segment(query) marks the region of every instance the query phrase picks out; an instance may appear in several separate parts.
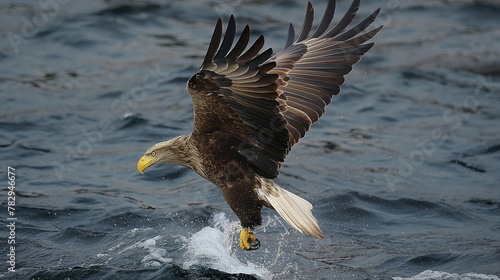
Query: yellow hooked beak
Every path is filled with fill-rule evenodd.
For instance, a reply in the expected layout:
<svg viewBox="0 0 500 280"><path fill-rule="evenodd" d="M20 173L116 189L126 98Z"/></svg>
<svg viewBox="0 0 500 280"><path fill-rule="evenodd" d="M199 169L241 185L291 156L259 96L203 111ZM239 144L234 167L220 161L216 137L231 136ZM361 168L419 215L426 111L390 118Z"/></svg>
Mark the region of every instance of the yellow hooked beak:
<svg viewBox="0 0 500 280"><path fill-rule="evenodd" d="M149 156L143 156L139 161L137 165L137 167L140 173L143 174L143 171L153 164L156 159L156 158Z"/></svg>

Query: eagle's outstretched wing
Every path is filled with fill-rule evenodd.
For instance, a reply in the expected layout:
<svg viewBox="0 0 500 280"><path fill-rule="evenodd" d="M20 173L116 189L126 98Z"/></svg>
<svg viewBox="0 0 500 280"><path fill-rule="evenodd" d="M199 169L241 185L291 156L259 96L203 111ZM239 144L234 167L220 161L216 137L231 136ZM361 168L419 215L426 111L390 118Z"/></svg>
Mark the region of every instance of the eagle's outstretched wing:
<svg viewBox="0 0 500 280"><path fill-rule="evenodd" d="M270 60L278 64L269 73L278 74L286 84L279 87L286 100L286 109L283 114L291 137L291 146L298 142L310 128L312 123L316 122L322 115L333 96L340 92L340 87L345 81L344 76L352 70L352 65L358 62L363 54L367 52L374 44L365 42L375 36L382 27L382 25L368 32L363 32L375 19L381 9L378 9L361 22L350 29L345 30L355 16L360 4L360 0L354 0L349 9L342 18L334 27L327 31L333 17L335 8L335 0L330 0L326 8L323 17L315 31L310 35L314 14L314 9L309 1L305 18L301 31L295 41L293 41L295 34L292 24L290 26L285 46L282 51Z"/></svg>
<svg viewBox="0 0 500 280"><path fill-rule="evenodd" d="M328 30L335 8L335 0L330 0L321 21L315 31L310 35L313 19L313 8L309 2L302 30L296 40L292 24L290 26L285 46L281 52L273 56L271 48L261 52L264 42L263 36L259 37L252 46L245 51L249 41L250 31L248 24L244 29L237 43L232 47L236 31L234 16L230 18L222 44L222 20L218 19L205 59L197 74L188 81L188 88L194 104L195 122L192 136L196 138L216 132L231 140L232 146L242 158L252 165L258 174L271 179L277 176L281 165L292 146L299 141L324 112L326 105L330 103L332 96L339 92L339 87L344 81L344 75L351 71L352 67L374 43L364 43L374 36L382 27L362 33L374 21L379 9L354 27L345 30L354 17L359 5L359 0L355 0L343 18L332 28Z"/></svg>

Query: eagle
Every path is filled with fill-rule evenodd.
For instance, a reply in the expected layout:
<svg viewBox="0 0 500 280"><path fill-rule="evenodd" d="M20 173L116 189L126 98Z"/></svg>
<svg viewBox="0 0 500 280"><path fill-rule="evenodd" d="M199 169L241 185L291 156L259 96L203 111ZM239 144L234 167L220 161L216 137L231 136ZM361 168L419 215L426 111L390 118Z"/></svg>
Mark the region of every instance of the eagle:
<svg viewBox="0 0 500 280"><path fill-rule="evenodd" d="M274 55L271 48L263 50L264 36L259 36L249 48L250 29L247 24L235 44L236 25L233 15L229 19L224 37L221 17L218 19L205 57L197 73L188 80L187 89L192 99L194 110L194 124L192 132L151 146L140 159L137 166L140 173L152 165L168 163L187 167L219 187L227 203L239 219L242 227L239 244L242 249L254 250L261 246L253 230L262 223L261 211L264 206L275 209L286 222L297 231L322 239L324 235L311 211L313 207L308 201L280 187L273 181L278 175L281 164L291 149L323 114L332 97L340 92L340 87L345 81L344 77L369 49L373 46L373 42L365 43L379 32L382 26L366 31L378 15L380 8L352 27L348 28L355 16L361 0L354 0L343 17L330 28L336 5L335 0L329 0L322 18L312 33L314 13L313 5L308 2L303 26L296 38L293 24L289 25L287 38L282 50Z"/></svg>

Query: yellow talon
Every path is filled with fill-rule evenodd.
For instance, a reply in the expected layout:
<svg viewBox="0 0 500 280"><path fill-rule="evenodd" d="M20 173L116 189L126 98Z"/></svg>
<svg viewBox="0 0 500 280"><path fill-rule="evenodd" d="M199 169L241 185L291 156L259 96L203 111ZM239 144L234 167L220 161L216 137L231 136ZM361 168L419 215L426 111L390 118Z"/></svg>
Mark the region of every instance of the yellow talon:
<svg viewBox="0 0 500 280"><path fill-rule="evenodd" d="M252 230L247 228L244 228L241 230L239 243L241 248L247 250L255 250L259 248L260 246L260 242L255 236Z"/></svg>

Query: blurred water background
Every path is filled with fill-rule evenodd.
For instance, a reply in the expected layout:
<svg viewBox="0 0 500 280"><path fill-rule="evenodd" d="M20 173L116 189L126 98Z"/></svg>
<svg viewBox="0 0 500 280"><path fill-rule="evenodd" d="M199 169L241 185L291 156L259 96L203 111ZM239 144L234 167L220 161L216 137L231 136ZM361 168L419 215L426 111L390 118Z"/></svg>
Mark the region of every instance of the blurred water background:
<svg viewBox="0 0 500 280"><path fill-rule="evenodd" d="M225 21L234 13L239 29L250 23L253 39L264 33L267 45L279 51L285 40L289 21L299 30L307 2L300 0L127 1L123 0L80 1L60 0L20 1L8 0L0 2L0 180L2 188L0 199L0 278L14 279L500 279L500 4L494 0L423 1L362 1L357 22L379 7L383 8L374 26L384 24L371 49L349 75L340 95L336 96L323 117L290 153L276 182L310 201L325 235L324 241L304 236L288 227L275 211L263 210L264 224L256 231L262 245L258 251L244 252L237 247L238 221L222 197L219 189L186 168L167 165L151 168L142 176L135 165L149 145L192 131L192 105L184 84L201 64L217 17ZM15 243L15 272L9 272L8 184L7 167L15 167ZM335 22L348 7L351 1L338 0ZM314 0L317 23L327 1Z"/></svg>

